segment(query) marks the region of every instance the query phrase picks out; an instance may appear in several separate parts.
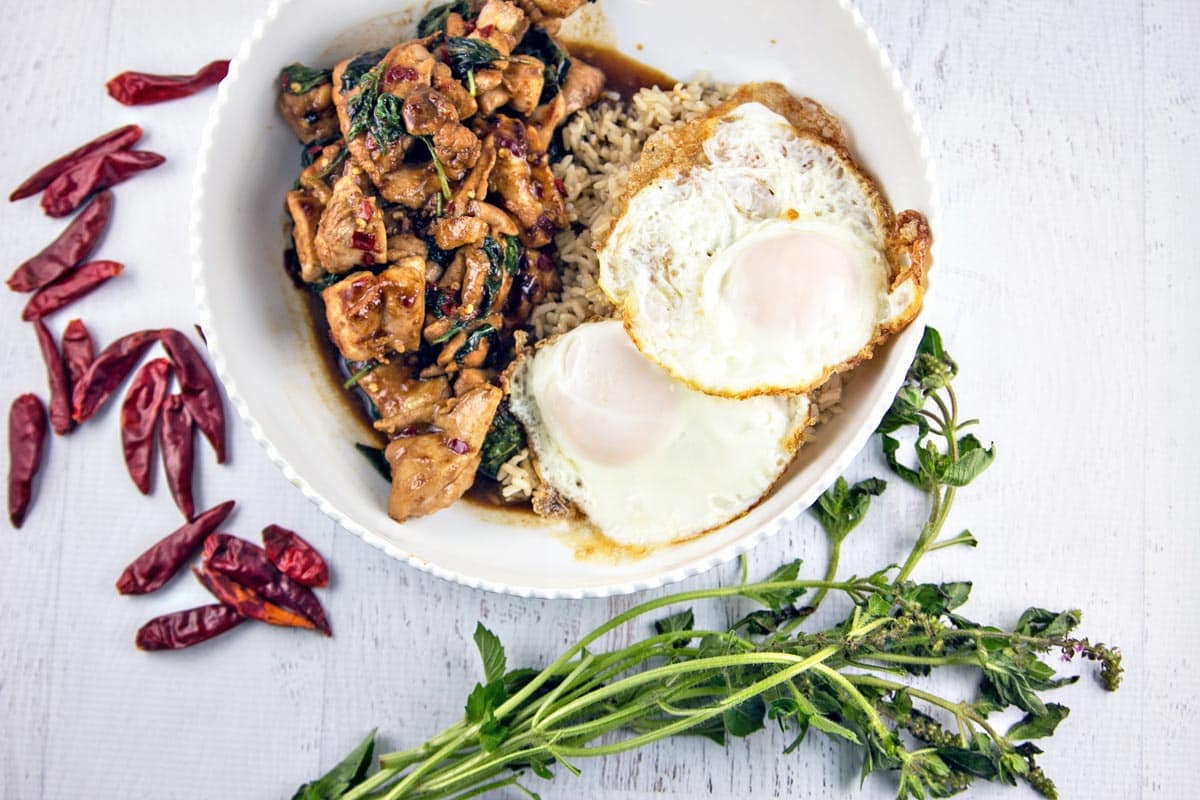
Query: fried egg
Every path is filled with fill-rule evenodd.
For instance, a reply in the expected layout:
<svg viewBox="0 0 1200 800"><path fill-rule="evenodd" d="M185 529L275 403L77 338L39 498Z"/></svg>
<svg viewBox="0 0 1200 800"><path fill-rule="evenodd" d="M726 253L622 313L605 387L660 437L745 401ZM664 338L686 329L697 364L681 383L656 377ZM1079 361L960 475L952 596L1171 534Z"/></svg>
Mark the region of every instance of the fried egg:
<svg viewBox="0 0 1200 800"><path fill-rule="evenodd" d="M610 296L638 348L676 377L705 392L728 397L807 391L869 357L874 346L915 318L922 302L929 235L925 219L915 211L895 216L871 180L858 169L845 149L840 126L814 102L796 100L775 84L745 86L725 105L648 143L619 204L619 214L599 248L600 286Z"/></svg>
<svg viewBox="0 0 1200 800"><path fill-rule="evenodd" d="M813 421L806 397L759 397L741 400L710 396L676 381L636 349L618 320L585 323L545 343L516 362L508 377L510 409L526 429L540 479L574 503L603 534L621 545L652 546L687 539L739 517L765 495L794 458L803 430Z"/></svg>

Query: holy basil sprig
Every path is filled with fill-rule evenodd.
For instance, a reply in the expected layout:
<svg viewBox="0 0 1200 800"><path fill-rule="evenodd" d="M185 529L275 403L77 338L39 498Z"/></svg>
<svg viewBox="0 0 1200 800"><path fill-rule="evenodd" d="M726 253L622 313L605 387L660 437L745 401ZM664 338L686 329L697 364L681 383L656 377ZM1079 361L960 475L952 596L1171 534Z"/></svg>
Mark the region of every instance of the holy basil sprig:
<svg viewBox="0 0 1200 800"><path fill-rule="evenodd" d="M976 622L961 613L973 587L970 581L919 583L910 578L919 560L938 548L975 542L969 534L940 539L955 491L969 484L991 464L995 451L960 432L975 421L961 421L951 384L958 370L931 328L879 433L892 471L928 495L931 510L903 566L888 565L866 576L838 577L837 553L885 487L884 481L838 482L819 499L813 512L830 540L832 555L822 579L802 579L800 561L785 563L762 581L682 592L650 600L608 620L541 669L510 669L498 636L479 625L475 634L485 676L469 693L462 720L416 748L382 755L378 770L344 791L319 796L343 798L469 798L506 785L528 789L529 774L549 780L559 768L578 774L577 760L634 749L670 736L700 735L722 744L775 724L789 734L785 753L795 752L814 732L859 749L864 777L876 771L894 774L899 798L946 797L978 780L1027 785L1046 797L1056 797L1055 786L1038 765L1039 742L1052 736L1070 713L1064 705L1045 701L1044 694L1077 680L1057 673L1042 657L1051 654L1097 661L1102 685L1116 690L1122 674L1119 650L1074 636L1081 612L1028 608L1011 627ZM912 679L945 668L974 673L973 691L947 697ZM697 620L721 615L696 613L695 603L748 602L759 606L728 627L704 628ZM605 650L599 645L615 630L648 621L643 637L625 646ZM838 623L807 629L816 611L836 598ZM1024 717L1002 732L994 715L1013 707Z"/></svg>

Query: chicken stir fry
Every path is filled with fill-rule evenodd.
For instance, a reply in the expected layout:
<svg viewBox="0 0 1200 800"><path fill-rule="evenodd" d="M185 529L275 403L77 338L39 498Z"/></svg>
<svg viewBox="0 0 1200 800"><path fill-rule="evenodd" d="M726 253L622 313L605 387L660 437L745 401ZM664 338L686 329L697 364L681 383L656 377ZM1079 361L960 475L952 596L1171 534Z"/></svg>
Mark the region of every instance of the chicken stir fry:
<svg viewBox="0 0 1200 800"><path fill-rule="evenodd" d="M556 128L572 113L597 101L604 87L603 73L574 57L555 39L560 23L586 0L458 0L431 9L418 25L418 39L344 59L326 70L294 64L281 71L278 108L305 148L303 170L286 199L300 276L322 298L330 338L346 363L350 381L371 401L375 428L390 439L385 453L393 481L388 513L399 521L449 506L496 464L493 438L512 446L514 424L504 409L498 377L512 357L514 337L526 326L533 306L560 288L552 237L568 225L565 188L551 173L549 152Z"/></svg>

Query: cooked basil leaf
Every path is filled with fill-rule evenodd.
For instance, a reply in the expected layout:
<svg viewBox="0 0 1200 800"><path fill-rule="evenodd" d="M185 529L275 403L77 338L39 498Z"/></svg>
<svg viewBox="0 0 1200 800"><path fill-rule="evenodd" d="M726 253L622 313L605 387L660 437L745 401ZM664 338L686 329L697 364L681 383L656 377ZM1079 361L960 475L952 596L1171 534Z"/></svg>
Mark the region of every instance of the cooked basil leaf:
<svg viewBox="0 0 1200 800"><path fill-rule="evenodd" d="M468 72L476 68L488 66L494 62L502 59L500 52L487 42L481 39L472 39L464 37L448 37L446 40L447 60L454 76L460 80L465 80Z"/></svg>
<svg viewBox="0 0 1200 800"><path fill-rule="evenodd" d="M521 251L518 238L514 236L505 236L504 268L508 275L515 276L519 270L520 264Z"/></svg>
<svg viewBox="0 0 1200 800"><path fill-rule="evenodd" d="M362 78L380 62L387 52L387 48L382 48L360 54L350 61L342 74L340 84L340 90L341 94L347 94L358 86Z"/></svg>
<svg viewBox="0 0 1200 800"><path fill-rule="evenodd" d="M479 472L493 479L497 478L500 467L510 459L525 446L525 433L519 422L513 417L506 404L502 404L494 416L489 430L481 447L481 460Z"/></svg>
<svg viewBox="0 0 1200 800"><path fill-rule="evenodd" d="M456 13L465 18L470 12L467 0L455 0L457 1L435 6L429 10L417 24L417 34L420 39L445 30L448 18L451 13Z"/></svg>
<svg viewBox="0 0 1200 800"><path fill-rule="evenodd" d="M482 341L486 338L495 339L497 331L495 327L485 323L472 331L467 337L465 342L456 352L454 356L455 363L461 366L469 355L476 350Z"/></svg>
<svg viewBox="0 0 1200 800"><path fill-rule="evenodd" d="M515 50L516 54L528 55L539 59L544 65L544 82L539 104L544 104L556 96L564 82L571 65L566 52L541 28L531 27Z"/></svg>
<svg viewBox="0 0 1200 800"><path fill-rule="evenodd" d="M331 70L309 67L299 63L295 63L282 68L280 75L280 88L294 95L302 95L321 85L331 82Z"/></svg>

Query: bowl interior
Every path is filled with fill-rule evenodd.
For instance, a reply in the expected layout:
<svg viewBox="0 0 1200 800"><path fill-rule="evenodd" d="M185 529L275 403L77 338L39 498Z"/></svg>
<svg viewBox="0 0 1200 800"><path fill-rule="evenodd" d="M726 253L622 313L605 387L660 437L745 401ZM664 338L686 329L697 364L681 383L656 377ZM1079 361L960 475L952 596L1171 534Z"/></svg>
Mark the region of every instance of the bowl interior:
<svg viewBox="0 0 1200 800"><path fill-rule="evenodd" d="M244 46L220 92L204 137L195 184L192 237L198 301L216 363L238 412L290 480L345 527L397 557L451 579L496 590L548 596L585 596L631 591L683 578L735 556L808 506L860 450L897 387L921 334L919 320L856 372L842 400L843 412L817 430L774 493L748 514L717 532L634 561L576 556L583 539L529 520L525 515L490 511L463 502L433 516L398 524L386 516L388 487L351 443L366 440L361 424L350 416L316 346L305 296L293 287L281 268L283 196L298 173L300 147L273 107L278 69L294 61L326 64L361 49L386 45L408 37L427 4L390 0L344 0L332 15L327 4L293 0L275 3ZM895 207L934 212L933 187L918 126L900 84L855 11L834 0L813 0L799 9L768 0L735 3L659 0L653 3L599 3L568 27L568 35L615 47L680 79L703 74L725 83L772 79L819 100L846 123L855 154L880 182Z"/></svg>

